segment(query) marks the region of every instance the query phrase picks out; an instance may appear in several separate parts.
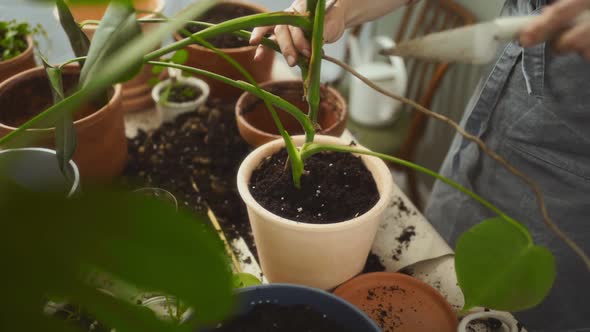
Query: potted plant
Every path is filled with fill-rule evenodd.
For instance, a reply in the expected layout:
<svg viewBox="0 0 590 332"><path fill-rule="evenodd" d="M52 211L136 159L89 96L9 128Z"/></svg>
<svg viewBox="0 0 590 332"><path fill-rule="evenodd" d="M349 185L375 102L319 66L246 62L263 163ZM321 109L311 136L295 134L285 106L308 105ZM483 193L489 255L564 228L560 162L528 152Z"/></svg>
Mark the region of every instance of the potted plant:
<svg viewBox="0 0 590 332"><path fill-rule="evenodd" d="M27 22L18 22L13 20L11 21L0 21L0 82L22 71L36 66L34 55L34 41L32 35L42 32L41 26L31 27Z"/></svg>
<svg viewBox="0 0 590 332"><path fill-rule="evenodd" d="M221 81L230 85L250 92L263 99L283 139L283 143L267 143L273 145L285 144L288 159L291 175L293 188L301 188L308 180L305 168L315 155L332 156L334 151L358 161L357 155L368 155L410 167L435 177L468 195L497 214L497 218L485 221L463 234L459 241L456 252L456 268L460 285L466 297L465 311L479 305L502 310L522 310L538 304L549 291L555 275L555 263L552 256L546 249L536 246L526 228L478 195L436 173L414 164L389 156L346 144L334 144L330 138L315 134L320 100L320 85L319 76L321 67L323 30L326 0L308 0L308 12L299 14L273 13L258 14L211 25L201 22L189 22L208 27L184 39L151 52L161 38L171 31L176 31L182 28L190 18L197 16L210 2L200 2L165 25L155 30L149 38L132 40L125 49L106 60L94 80L83 86L73 95L62 100L19 128L17 132L0 140L0 145L13 144L18 134L37 124L46 117L66 114L82 103L124 77L140 63L170 67ZM304 59L299 62L305 77L306 97L311 108L307 115L283 99L260 88L253 77L246 72L236 61L210 44L205 40L219 34L230 32L241 37L246 37L250 34L245 30L259 25L290 24L303 28L311 39L311 59ZM235 80L205 70L157 60L163 55L174 52L194 42L198 42L213 51L240 70L250 83ZM306 137L294 139L286 132L272 105L284 110L296 118L304 130ZM291 227L290 223L267 210L276 220L275 226L278 232ZM338 232L327 232L314 240L325 241ZM264 40L264 44L277 50L277 45L269 40ZM290 272L301 276L306 269L295 269ZM491 286L497 291L492 295L484 291ZM297 257L304 267L307 257ZM343 256L333 256L334 261L347 259ZM485 145L481 145L485 152L494 156ZM484 274L480 261L485 256ZM462 133L458 125L444 118ZM345 248L348 243L338 243L339 248ZM315 193L304 197L313 200ZM250 182L242 186L250 190ZM579 254L587 261L587 256L583 252ZM517 295L512 291L516 288L521 292ZM501 248L496 245L500 242L504 243ZM365 168L372 168L367 161ZM268 149L265 145L258 151ZM245 182L250 178L240 177ZM415 103L405 100L415 107ZM440 119L442 117L427 113ZM576 246L566 239L571 246ZM424 108L416 107L424 112ZM514 252L522 253L515 256Z"/></svg>
<svg viewBox="0 0 590 332"><path fill-rule="evenodd" d="M274 284L249 287L237 290L238 308L238 313L232 318L207 331L229 332L240 331L263 331L276 329L282 331L338 332L353 331L381 331L363 312L339 298L327 292L304 286L284 284Z"/></svg>
<svg viewBox="0 0 590 332"><path fill-rule="evenodd" d="M208 40L216 47L220 49L235 60L252 75L256 82L267 82L271 77L274 56L269 56L256 63L252 61L257 47L250 45L248 39L230 34L222 34ZM216 53L196 42L186 47L189 54L187 65L191 67L200 68L236 80L244 80L245 78L237 69ZM211 8L195 19L204 22L214 24L249 15L267 12L265 8L248 2L228 1L222 1ZM210 85L212 97L237 98L243 92L239 89L229 86L211 78L201 77ZM175 34L175 39L179 41L187 37L189 33L195 33L204 29L203 25L189 24L185 26L185 31L180 31Z"/></svg>
<svg viewBox="0 0 590 332"><path fill-rule="evenodd" d="M256 147L281 137L274 123L270 113L266 108L262 100L249 92L244 92L237 101L235 109L235 114L240 134L250 145ZM338 137L342 135L346 127L347 113L347 106L345 100L338 91L331 87L324 85L320 88L321 99L318 117L318 134ZM308 113L308 104L301 98L304 94L304 83L298 79L288 81L270 81L259 85L261 88L278 96L296 106L304 113ZM299 123L290 115L284 111L279 110L278 115L286 131L292 135L304 134Z"/></svg>

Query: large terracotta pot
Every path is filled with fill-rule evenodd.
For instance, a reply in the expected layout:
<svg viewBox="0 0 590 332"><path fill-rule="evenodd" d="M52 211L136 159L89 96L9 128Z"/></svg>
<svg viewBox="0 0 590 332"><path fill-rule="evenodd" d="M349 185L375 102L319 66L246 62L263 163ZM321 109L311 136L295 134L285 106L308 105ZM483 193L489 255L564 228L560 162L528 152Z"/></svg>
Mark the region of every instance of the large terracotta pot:
<svg viewBox="0 0 590 332"><path fill-rule="evenodd" d="M152 86L147 82L153 77L151 65L144 65L143 69L133 78L122 85L122 100L123 108L126 112L141 111L153 108L154 104L151 95ZM103 16L107 8L107 4L78 4L74 5L69 5L72 14L77 22L81 22L87 20L100 20ZM160 13L164 10L165 0L134 0L134 5L137 11L142 10ZM91 40L98 27L97 25L90 24L83 26L83 30ZM158 23L141 23L143 33L149 33L150 29L158 26ZM138 13L138 18L156 18L156 14L142 13Z"/></svg>
<svg viewBox="0 0 590 332"><path fill-rule="evenodd" d="M97 110L88 105L81 107L77 113L81 118L75 121L75 126L77 138L77 148L73 158L80 170L81 178L83 183L109 181L123 171L127 158L127 140L125 134L123 111L121 107L121 85L116 85L112 90L108 104ZM4 136L15 130L20 123L13 122L14 114L22 114L20 122L26 121L49 107L52 103L51 91L44 68L38 67L18 74L0 84L0 137ZM54 144L54 128L46 129L30 129L29 131L41 132L41 140L33 144L39 146L53 148ZM64 70L64 87L73 87L77 82L79 71L78 66L66 66ZM11 117L6 117L10 111Z"/></svg>
<svg viewBox="0 0 590 332"><path fill-rule="evenodd" d="M235 108L237 125L242 138L251 145L257 147L280 137L279 133L271 116L263 101L249 92L244 92L239 98ZM340 137L346 128L347 110L346 102L339 92L330 86L322 86L320 91L321 101L318 116L318 123L320 127L319 134ZM307 114L309 106L303 96L303 84L301 80L288 80L286 81L272 81L261 84L261 88L282 98L294 105ZM282 124L288 133L292 135L303 134L303 130L297 120L288 113L277 108L277 112Z"/></svg>
<svg viewBox="0 0 590 332"><path fill-rule="evenodd" d="M373 175L380 197L377 203L366 213L350 220L331 224L314 224L293 221L274 214L260 205L250 193L249 184L252 173L264 159L279 151L284 145L283 139L279 139L261 146L248 155L239 168L237 179L239 194L246 205L262 269L265 276L271 283L287 283L300 284L323 289L331 289L360 273L365 264L379 225L384 217L384 211L391 197L393 182L390 170L382 160L374 157L363 155L361 157L367 168ZM350 142L336 137L317 135L315 141L330 144L348 145ZM304 142L304 136L293 136L296 145L301 146Z"/></svg>
<svg viewBox="0 0 590 332"><path fill-rule="evenodd" d="M247 81L245 77L236 69L224 59L212 51L204 47L197 44L191 44L186 48L190 54L186 65L216 73L223 76L236 80L240 80ZM268 52L266 56L259 61L253 61L257 46L246 46L235 48L222 48L220 50L231 57L243 67L246 71L250 73L256 82L264 82L271 79L272 69L274 58L274 53ZM237 99L243 91L219 81L205 77L198 76L209 84L211 91L211 97L216 98L224 98ZM236 6L244 7L257 12L267 12L266 8L249 3L230 1L223 1L224 4L230 3ZM173 36L178 40L185 39L177 33Z"/></svg>
<svg viewBox="0 0 590 332"><path fill-rule="evenodd" d="M4 61L0 61L0 82L1 82L16 74L36 66L34 55L34 43L32 38L28 35L27 40L28 46L26 50L19 55L13 58Z"/></svg>

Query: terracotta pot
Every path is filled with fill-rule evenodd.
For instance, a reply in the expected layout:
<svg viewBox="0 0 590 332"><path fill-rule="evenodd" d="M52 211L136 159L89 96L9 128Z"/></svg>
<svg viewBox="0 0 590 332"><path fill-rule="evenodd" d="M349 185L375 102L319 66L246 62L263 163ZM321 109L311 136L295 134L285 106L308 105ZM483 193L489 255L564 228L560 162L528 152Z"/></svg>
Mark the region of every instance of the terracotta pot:
<svg viewBox="0 0 590 332"><path fill-rule="evenodd" d="M141 111L153 108L154 104L151 98L151 87L148 82L153 77L151 65L144 65L141 71L134 78L122 84L123 92L123 100L124 110L127 112ZM76 5L69 5L73 16L78 23L87 20L100 20L106 11L108 4L78 4ZM163 11L165 4L165 0L134 0L134 5L137 10L145 10L159 13ZM88 24L82 28L85 33L91 40L99 25ZM147 23L143 23L141 26L144 33L149 33L150 30L159 24ZM155 18L157 15L145 13L139 13L137 18ZM58 17L57 10L53 13Z"/></svg>
<svg viewBox="0 0 590 332"><path fill-rule="evenodd" d="M4 61L0 61L0 83L7 79L14 75L26 70L32 68L36 66L34 55L34 44L33 39L29 36L27 36L27 40L28 46L26 50L19 55L13 58Z"/></svg>
<svg viewBox="0 0 590 332"><path fill-rule="evenodd" d="M2 171L2 176L11 180L25 188L37 192L54 192L63 193L68 196L73 196L80 188L80 177L78 169L76 165L73 161L69 161L69 169L72 179L67 179L59 168L58 161L54 150L39 148L21 148L17 149L0 150L0 163Z"/></svg>
<svg viewBox="0 0 590 332"><path fill-rule="evenodd" d="M87 105L81 108L79 114L85 114L82 118L74 122L77 136L77 148L73 158L80 170L81 177L83 182L101 182L110 180L121 173L127 160L127 140L125 136L123 113L121 106L121 85L116 85L113 90L108 104L96 111ZM3 106L0 110L0 138L15 130L15 126L7 125L3 113L13 110L25 111L30 110L37 114L52 104L52 99L48 81L45 71L41 66L16 75L0 84L0 102ZM64 87L76 85L80 69L74 65L64 67ZM47 129L32 129L28 131L42 132L42 139L36 144L45 147L54 147L54 128ZM27 114L22 117L30 119L34 114Z"/></svg>
<svg viewBox="0 0 590 332"><path fill-rule="evenodd" d="M245 91L239 98L235 108L238 127L241 136L251 145L256 147L281 137L270 113L261 99ZM346 128L347 108L345 100L338 91L328 86L322 86L320 109L318 116L318 123L322 129L318 134L340 137ZM299 80L288 80L284 81L272 81L261 84L260 88L279 96L298 107L304 113L308 114L308 104L303 98L303 83ZM287 112L277 109L281 122L289 134L295 135L304 133L298 121Z"/></svg>
<svg viewBox="0 0 590 332"><path fill-rule="evenodd" d="M408 332L422 331L457 332L458 320L450 304L435 289L419 280L403 274L383 272L378 272L361 275L347 282L336 289L334 294L352 303L369 315L385 331Z"/></svg>
<svg viewBox="0 0 590 332"><path fill-rule="evenodd" d="M186 48L189 53L189 57L186 63L186 65L216 73L223 76L236 80L241 80L246 81L246 78L236 69L224 59L212 51L197 44L191 44ZM248 72L252 75L256 82L264 82L271 79L272 69L274 58L274 53L268 52L266 56L259 61L253 61L257 46L246 46L237 48L224 48L220 50L227 54L236 61ZM204 77L197 76L207 82L211 89L211 97L216 98L226 98L237 99L243 91L216 80ZM249 3L229 1L224 1L224 3L231 3L235 5L247 8L260 13L267 12L266 8ZM184 39L177 32L174 36L177 41Z"/></svg>
<svg viewBox="0 0 590 332"><path fill-rule="evenodd" d="M248 155L239 168L237 182L239 192L248 209L248 214L263 272L269 281L299 284L325 289L331 289L361 272L364 266L378 227L384 217L383 213L390 199L393 181L390 171L384 162L377 158L363 155L361 157L374 178L379 192L380 198L373 208L361 216L342 222L331 224L311 224L289 220L276 215L262 207L252 196L249 190L249 182L252 173L264 159L279 151L284 145L283 139L279 139L261 146ZM347 145L349 142L339 138L317 135L315 141L325 143ZM294 136L294 143L300 146L304 141L304 136Z"/></svg>

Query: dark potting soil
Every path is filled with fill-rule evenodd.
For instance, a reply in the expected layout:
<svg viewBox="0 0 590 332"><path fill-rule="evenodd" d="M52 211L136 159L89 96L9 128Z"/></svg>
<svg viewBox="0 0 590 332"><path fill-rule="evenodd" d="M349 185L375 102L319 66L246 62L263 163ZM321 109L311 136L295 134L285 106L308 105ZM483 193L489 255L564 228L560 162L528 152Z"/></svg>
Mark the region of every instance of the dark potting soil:
<svg viewBox="0 0 590 332"><path fill-rule="evenodd" d="M379 194L374 179L360 158L353 155L344 153L324 152L315 155L306 160L306 173L301 177L301 189L295 188L292 180L291 169L288 165L286 149L282 150L263 161L251 176L249 187L254 198L264 207L275 214L293 220L316 224L325 224L342 222L362 215L373 207L379 199Z"/></svg>
<svg viewBox="0 0 590 332"><path fill-rule="evenodd" d="M75 306L67 304L57 309L53 316L57 318L65 320L73 326L77 328L81 331L88 332L109 332L112 330L106 327L98 321L90 317L87 313Z"/></svg>
<svg viewBox="0 0 590 332"><path fill-rule="evenodd" d="M379 257L371 252L369 255L362 273L382 272L386 270L379 258Z"/></svg>
<svg viewBox="0 0 590 332"><path fill-rule="evenodd" d="M256 11L239 5L228 3L220 3L211 8L195 20L216 24L224 22L232 19L254 14L259 13ZM223 34L209 39L208 41L218 48L237 48L247 46L249 46L249 40L235 36L231 34ZM184 27L192 33L199 32L205 28L193 24L189 24Z"/></svg>
<svg viewBox="0 0 590 332"><path fill-rule="evenodd" d="M250 148L239 135L235 119L234 104L225 104L218 100L213 100L195 112L179 115L173 123L167 123L155 131L149 132L140 131L136 137L129 140L129 160L124 174L128 184L134 187L158 187L169 191L174 194L180 206L199 214L206 214L209 207L214 213L229 241L242 236L255 254L255 247L245 207L238 193L235 179L240 163L249 152Z"/></svg>
<svg viewBox="0 0 590 332"><path fill-rule="evenodd" d="M18 127L53 105L53 98L49 82L46 77L30 77L21 81L6 93L0 94L0 122L13 127ZM63 76L63 84L66 95L70 95L77 85L78 79L78 75L67 74ZM79 120L97 111L99 108L90 104L86 104L79 107L74 114L74 119Z"/></svg>
<svg viewBox="0 0 590 332"><path fill-rule="evenodd" d="M177 103L181 103L193 101L198 99L202 95L202 91L198 88L194 86L186 84L176 84L171 87L168 96L168 101ZM159 95L164 94L166 90L164 88Z"/></svg>
<svg viewBox="0 0 590 332"><path fill-rule="evenodd" d="M347 332L346 328L331 320L323 314L314 310L310 306L303 305L283 306L270 303L258 304L247 314L243 315L224 323L219 327L213 330L220 332Z"/></svg>

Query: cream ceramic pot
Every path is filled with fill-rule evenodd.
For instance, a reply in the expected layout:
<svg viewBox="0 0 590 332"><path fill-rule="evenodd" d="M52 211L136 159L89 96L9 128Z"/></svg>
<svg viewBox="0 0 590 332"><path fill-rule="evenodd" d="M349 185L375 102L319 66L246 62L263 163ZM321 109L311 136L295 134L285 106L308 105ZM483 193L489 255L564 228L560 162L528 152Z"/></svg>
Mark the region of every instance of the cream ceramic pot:
<svg viewBox="0 0 590 332"><path fill-rule="evenodd" d="M257 248L262 270L269 282L300 284L323 289L331 289L360 273L364 266L378 228L384 216L384 211L392 193L393 180L390 171L384 162L377 158L368 156L361 156L375 180L380 198L374 207L359 217L339 223L320 225L293 221L278 216L265 209L254 199L249 190L249 181L252 173L263 160L281 149L284 145L283 139L278 139L261 146L248 155L239 168L237 181L239 193L247 206L249 218ZM346 145L350 142L339 138L317 135L315 142ZM300 146L304 141L304 136L294 136L294 143Z"/></svg>

